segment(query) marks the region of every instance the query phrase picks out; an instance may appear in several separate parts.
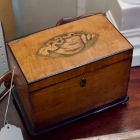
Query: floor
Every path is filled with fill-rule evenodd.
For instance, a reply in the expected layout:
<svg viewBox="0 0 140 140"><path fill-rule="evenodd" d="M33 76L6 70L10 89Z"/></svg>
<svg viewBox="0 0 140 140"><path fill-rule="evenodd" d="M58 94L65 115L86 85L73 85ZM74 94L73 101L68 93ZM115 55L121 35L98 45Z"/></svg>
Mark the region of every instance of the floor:
<svg viewBox="0 0 140 140"><path fill-rule="evenodd" d="M9 123L21 128L25 140L33 140L37 139L44 140L48 139L49 140L64 140L75 139L79 139L97 136L110 134L138 130L140 129L140 67L133 67L131 70L129 86L128 90L128 94L130 98L128 102L126 104L122 104L107 110L94 115L90 115L90 116L79 120L61 127L49 132L45 133L45 134L35 138L30 137L25 128L15 108L11 98L10 102L9 111L8 109L7 119ZM0 128L2 128L3 127L4 115L7 102L7 97L1 102L0 103Z"/></svg>

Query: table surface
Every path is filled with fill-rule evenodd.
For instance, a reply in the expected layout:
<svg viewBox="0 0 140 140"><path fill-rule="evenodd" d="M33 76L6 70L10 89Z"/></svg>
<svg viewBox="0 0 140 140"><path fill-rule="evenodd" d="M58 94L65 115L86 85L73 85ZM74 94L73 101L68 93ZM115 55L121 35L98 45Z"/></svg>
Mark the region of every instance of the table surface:
<svg viewBox="0 0 140 140"><path fill-rule="evenodd" d="M9 123L21 128L22 130L23 136L25 140L33 140L37 139L44 140L48 139L49 140L61 140L78 139L91 137L110 134L124 132L126 132L140 129L140 67L132 67L131 70L129 86L128 90L128 94L130 98L128 102L124 104L122 104L112 108L90 116L84 118L53 130L35 138L30 137L19 116L16 110L11 97L10 102L9 111L8 109L7 119ZM6 109L7 101L7 97L2 101L0 103L0 130L3 126L5 109Z"/></svg>

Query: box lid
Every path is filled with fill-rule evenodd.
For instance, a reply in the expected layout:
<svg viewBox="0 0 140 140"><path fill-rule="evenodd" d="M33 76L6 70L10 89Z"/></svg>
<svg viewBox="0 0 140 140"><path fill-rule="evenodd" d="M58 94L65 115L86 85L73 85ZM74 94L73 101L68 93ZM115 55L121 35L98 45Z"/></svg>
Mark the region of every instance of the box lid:
<svg viewBox="0 0 140 140"><path fill-rule="evenodd" d="M98 14L93 16L92 16L79 20L63 25L45 30L41 31L25 37L17 41L13 41L8 43L9 46L20 68L24 75L27 82L30 86L30 91L32 91L63 81L79 75L83 73L91 70L90 65L85 68L84 66L93 62L107 58L115 54L123 52L132 48L131 44L128 42L126 40L115 28L106 18L103 14ZM108 65L114 63L114 59L110 59L110 60L107 64L102 63L102 65ZM92 70L96 68L93 65Z"/></svg>

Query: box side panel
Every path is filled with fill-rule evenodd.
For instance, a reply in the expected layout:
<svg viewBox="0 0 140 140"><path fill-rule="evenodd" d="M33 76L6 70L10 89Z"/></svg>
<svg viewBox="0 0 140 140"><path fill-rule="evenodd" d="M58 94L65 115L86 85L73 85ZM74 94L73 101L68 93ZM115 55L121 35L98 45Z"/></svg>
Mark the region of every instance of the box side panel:
<svg viewBox="0 0 140 140"><path fill-rule="evenodd" d="M42 89L42 90L34 92L33 94L30 94L31 101L33 108L34 119L35 125L35 130L40 130L49 127L54 124L86 112L103 105L125 96L127 93L128 84L131 65L131 58L129 58L122 61L118 62L106 67L90 72L60 83L50 87ZM80 82L82 78L86 78L86 85L83 87L81 87Z"/></svg>
<svg viewBox="0 0 140 140"><path fill-rule="evenodd" d="M31 123L33 126L32 111L30 101L28 93L28 88L27 83L20 69L13 56L8 46L6 46L7 50L7 53L9 65L10 70L12 71L14 66L16 67L15 71L14 80L14 86L16 90L24 108Z"/></svg>
<svg viewBox="0 0 140 140"><path fill-rule="evenodd" d="M112 64L123 60L128 58L132 56L133 50L131 49L117 54L115 54L109 57L107 57L103 59L93 62L90 63L82 66L80 67L79 67L66 71L63 72L50 77L45 78L35 82L31 84L29 84L29 92L30 92L34 91L39 90L46 87L47 86L49 86L60 82L65 81L69 79L73 78L77 76L79 76L86 73L93 71Z"/></svg>

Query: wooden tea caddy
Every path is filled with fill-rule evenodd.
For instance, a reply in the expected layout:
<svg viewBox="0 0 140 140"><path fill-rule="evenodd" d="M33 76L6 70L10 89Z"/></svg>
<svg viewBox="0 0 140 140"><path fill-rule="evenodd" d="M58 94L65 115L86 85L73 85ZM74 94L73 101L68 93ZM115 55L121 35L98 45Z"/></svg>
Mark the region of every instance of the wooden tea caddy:
<svg viewBox="0 0 140 140"><path fill-rule="evenodd" d="M128 100L127 92L132 58L133 48L131 45L115 28L106 18L103 14L96 14L96 15L77 20L63 25L38 32L20 39L9 42L7 46L7 52L9 64L11 70L15 67L14 83L15 89L12 91L15 102L28 130L31 135L37 135L62 125L93 113L95 113L106 109L125 102ZM11 77L11 71L0 78L0 84L5 81L6 86Z"/></svg>

